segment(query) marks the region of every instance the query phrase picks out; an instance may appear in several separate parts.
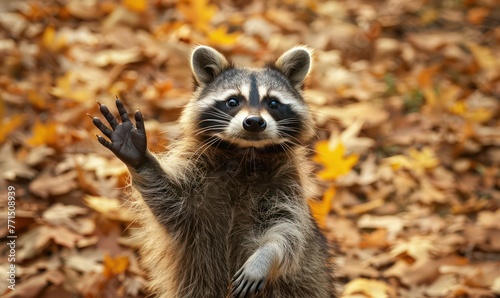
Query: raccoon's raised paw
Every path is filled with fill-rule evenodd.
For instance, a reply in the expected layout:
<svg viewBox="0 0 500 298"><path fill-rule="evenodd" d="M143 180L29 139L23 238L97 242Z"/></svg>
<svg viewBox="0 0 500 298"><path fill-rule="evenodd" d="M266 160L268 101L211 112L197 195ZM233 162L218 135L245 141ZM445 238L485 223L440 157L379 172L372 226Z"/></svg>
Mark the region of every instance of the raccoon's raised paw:
<svg viewBox="0 0 500 298"><path fill-rule="evenodd" d="M98 117L93 117L89 115L92 119L93 123L110 141L106 140L104 137L97 135L98 142L110 150L121 160L127 165L136 169L142 163L146 155L147 147L147 143L146 134L143 117L138 109L135 114L136 127L131 121L123 104L117 97L116 100L116 104L122 123L118 123L116 119L105 105L99 103L100 111L110 125L111 129L106 126Z"/></svg>
<svg viewBox="0 0 500 298"><path fill-rule="evenodd" d="M269 265L264 262L260 262L255 259L252 263L252 261L247 262L234 276L232 280L231 297L237 298L250 297L254 297L260 293L264 288L269 270Z"/></svg>

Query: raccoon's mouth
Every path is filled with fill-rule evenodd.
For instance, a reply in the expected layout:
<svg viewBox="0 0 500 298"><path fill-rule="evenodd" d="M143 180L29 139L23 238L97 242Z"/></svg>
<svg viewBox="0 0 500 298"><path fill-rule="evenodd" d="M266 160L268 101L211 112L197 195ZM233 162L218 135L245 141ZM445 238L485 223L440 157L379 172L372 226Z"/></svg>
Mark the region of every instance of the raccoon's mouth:
<svg viewBox="0 0 500 298"><path fill-rule="evenodd" d="M240 147L251 147L260 148L272 145L276 145L284 143L288 141L287 139L283 138L270 138L269 136L257 134L235 134L229 135L222 133L220 133L215 136L223 140L231 143Z"/></svg>

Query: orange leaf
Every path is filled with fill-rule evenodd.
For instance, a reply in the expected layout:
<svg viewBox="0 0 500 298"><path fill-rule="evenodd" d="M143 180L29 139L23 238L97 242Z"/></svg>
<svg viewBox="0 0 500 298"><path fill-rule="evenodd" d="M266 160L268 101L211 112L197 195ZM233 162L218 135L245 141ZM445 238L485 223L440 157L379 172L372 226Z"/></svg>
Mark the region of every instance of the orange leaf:
<svg viewBox="0 0 500 298"><path fill-rule="evenodd" d="M183 14L187 21L191 22L196 28L206 31L208 31L208 27L209 23L216 12L217 11L217 7L208 3L208 0L182 0L177 3L177 9Z"/></svg>
<svg viewBox="0 0 500 298"><path fill-rule="evenodd" d="M104 268L103 273L105 277L110 278L125 272L129 265L129 261L128 256L119 256L115 258L113 258L105 254L104 259Z"/></svg>
<svg viewBox="0 0 500 298"><path fill-rule="evenodd" d="M34 90L30 90L27 95L28 101L35 107L39 109L41 109L45 108L46 104L45 98L41 96L38 92Z"/></svg>
<svg viewBox="0 0 500 298"><path fill-rule="evenodd" d="M137 12L144 12L146 9L148 5L148 4L147 0L122 0L122 4L128 9Z"/></svg>
<svg viewBox="0 0 500 298"><path fill-rule="evenodd" d="M3 143L6 139L8 135L19 127L24 123L26 117L23 115L17 114L7 119L3 119L2 123L0 126L0 143Z"/></svg>
<svg viewBox="0 0 500 298"><path fill-rule="evenodd" d="M227 33L228 29L226 25L221 25L215 30L211 31L208 33L208 37L211 43L215 45L230 45L235 43L239 36L239 34L237 33Z"/></svg>
<svg viewBox="0 0 500 298"><path fill-rule="evenodd" d="M309 201L309 206L312 214L318 224L320 228L324 228L326 219L331 209L332 202L337 190L332 185L325 193L322 200L320 201L315 200L311 199Z"/></svg>
<svg viewBox="0 0 500 298"><path fill-rule="evenodd" d="M46 124L42 123L37 119L33 127L32 137L27 140L27 144L32 146L47 145L53 145L57 143L57 124L53 122L46 123Z"/></svg>
<svg viewBox="0 0 500 298"><path fill-rule="evenodd" d="M316 150L317 154L314 156L313 160L319 163L324 166L324 169L319 172L318 176L325 180L334 180L337 178L350 172L359 159L359 155L355 154L345 157L345 149L344 145L340 142L332 149L328 141L321 141L316 144Z"/></svg>

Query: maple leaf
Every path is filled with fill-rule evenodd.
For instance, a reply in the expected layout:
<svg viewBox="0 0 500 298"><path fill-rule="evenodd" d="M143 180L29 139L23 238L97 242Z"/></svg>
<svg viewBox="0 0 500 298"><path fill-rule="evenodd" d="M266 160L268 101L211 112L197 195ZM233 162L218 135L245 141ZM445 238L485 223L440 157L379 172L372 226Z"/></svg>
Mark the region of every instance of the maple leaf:
<svg viewBox="0 0 500 298"><path fill-rule="evenodd" d="M228 29L226 25L221 25L215 30L213 30L208 33L208 37L210 41L213 45L221 45L221 46L234 44L237 40L240 34L236 33L228 33Z"/></svg>
<svg viewBox="0 0 500 298"><path fill-rule="evenodd" d="M217 7L208 3L208 0L182 0L177 3L177 9L183 14L187 21L193 24L195 27L204 31L208 31L209 23L214 15L217 11Z"/></svg>
<svg viewBox="0 0 500 298"><path fill-rule="evenodd" d="M316 144L316 154L312 159L320 164L325 168L317 174L324 180L334 180L337 178L350 172L359 159L359 155L353 154L345 157L345 147L341 142L337 142L336 146L331 146L331 143L327 141L321 141Z"/></svg>

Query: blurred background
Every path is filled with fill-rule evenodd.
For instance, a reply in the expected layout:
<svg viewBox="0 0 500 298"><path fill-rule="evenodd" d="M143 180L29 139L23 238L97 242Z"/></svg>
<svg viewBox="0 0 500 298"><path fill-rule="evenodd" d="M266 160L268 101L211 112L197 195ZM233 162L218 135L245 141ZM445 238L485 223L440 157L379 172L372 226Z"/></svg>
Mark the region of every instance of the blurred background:
<svg viewBox="0 0 500 298"><path fill-rule="evenodd" d="M150 151L162 151L176 135L176 121L193 88L188 61L191 48L198 43L213 46L241 66L260 66L294 45L305 44L315 49L315 64L305 96L316 118L318 137L311 146L325 192L321 201L311 201L309 205L335 250L339 291L345 297L499 297L500 293L500 42L500 5L496 0L393 1L253 0L214 1L204 0L92 0L14 1L0 0L0 234L3 240L0 249L0 293L5 297L145 297L147 275L140 266L136 240L132 236L140 231L125 197L128 175L126 167L95 140L96 131L86 113L98 115L96 100L113 107L115 94L122 98L130 111L140 108L145 117Z"/></svg>

